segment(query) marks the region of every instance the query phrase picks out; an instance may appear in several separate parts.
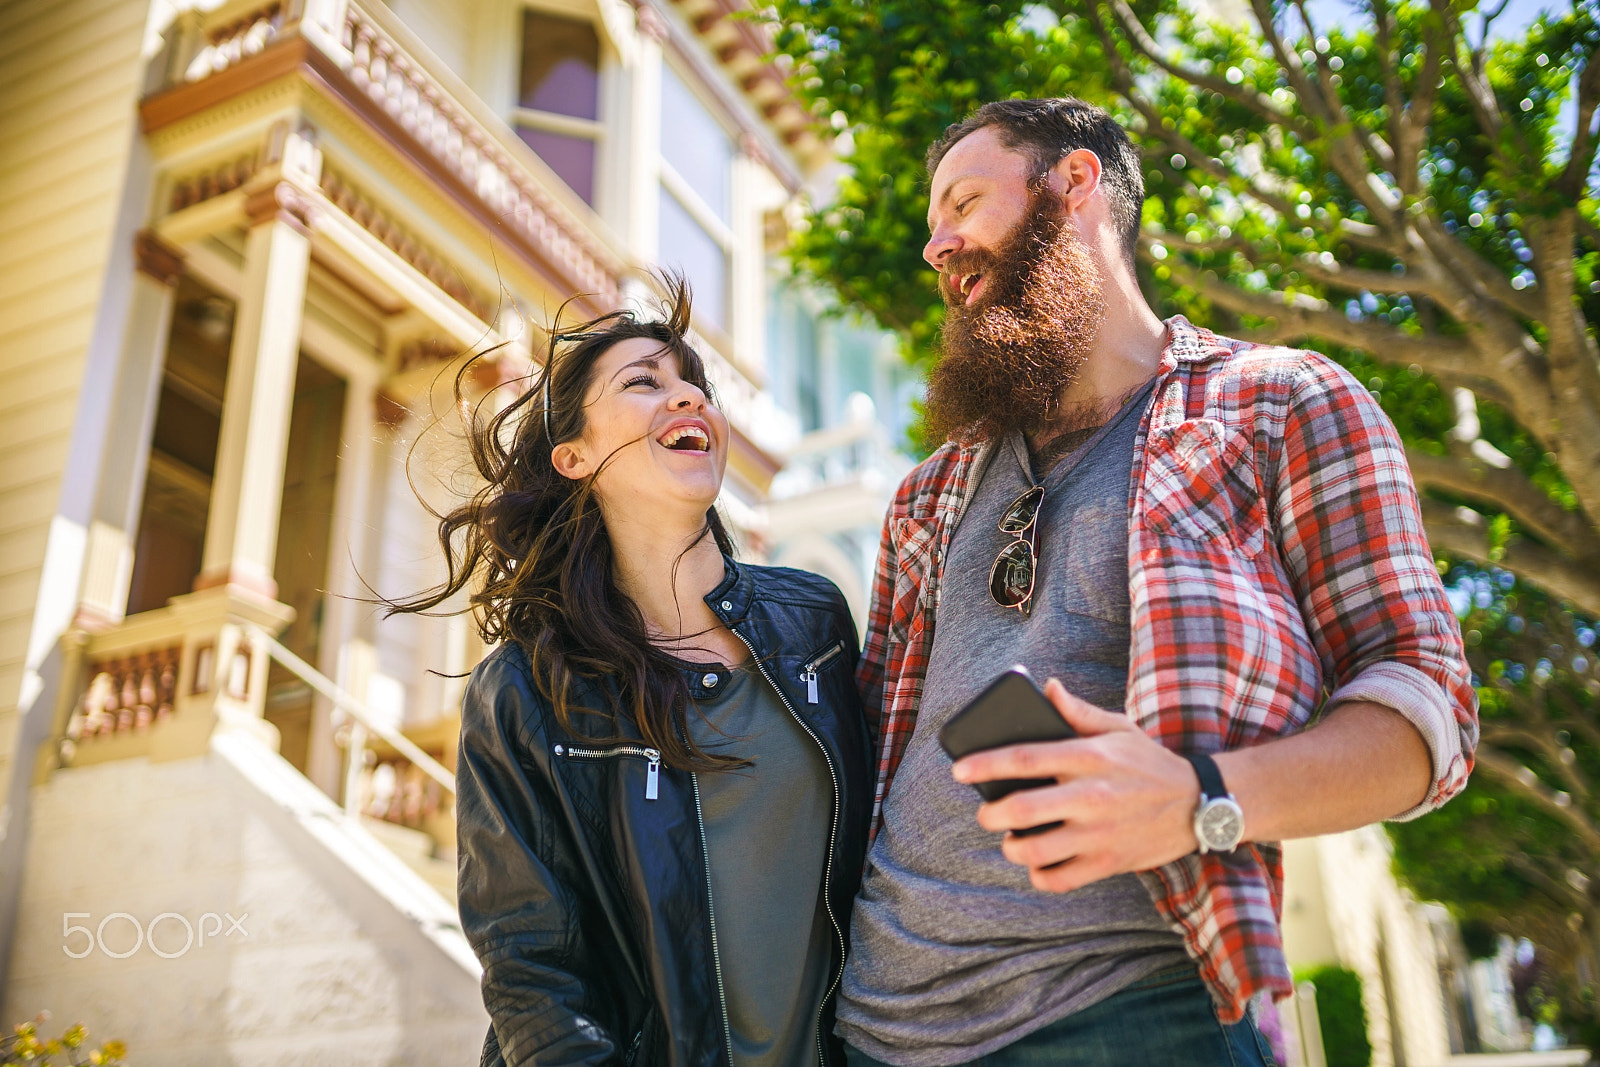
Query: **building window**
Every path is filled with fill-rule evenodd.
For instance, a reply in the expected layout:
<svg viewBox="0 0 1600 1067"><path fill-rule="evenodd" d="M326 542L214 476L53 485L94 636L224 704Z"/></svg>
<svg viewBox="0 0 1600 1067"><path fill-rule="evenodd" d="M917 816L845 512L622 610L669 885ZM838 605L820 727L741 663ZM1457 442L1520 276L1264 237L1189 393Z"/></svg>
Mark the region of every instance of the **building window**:
<svg viewBox="0 0 1600 1067"><path fill-rule="evenodd" d="M518 105L513 121L520 137L586 203L594 204L598 140L603 135L599 117L599 38L592 23L525 9L523 16L522 53Z"/></svg>
<svg viewBox="0 0 1600 1067"><path fill-rule="evenodd" d="M733 244L732 209L734 142L722 126L671 68L663 65L661 103L661 188L659 198L659 261L682 270L693 287L696 317L724 332L730 332L729 311L730 256Z"/></svg>

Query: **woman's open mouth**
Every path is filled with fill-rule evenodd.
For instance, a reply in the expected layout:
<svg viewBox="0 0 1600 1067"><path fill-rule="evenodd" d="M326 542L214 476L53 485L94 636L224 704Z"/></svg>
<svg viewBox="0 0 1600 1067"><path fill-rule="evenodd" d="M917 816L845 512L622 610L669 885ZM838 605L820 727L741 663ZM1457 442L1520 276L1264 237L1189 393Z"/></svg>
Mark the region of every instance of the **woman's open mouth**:
<svg viewBox="0 0 1600 1067"><path fill-rule="evenodd" d="M709 436L705 430L695 425L682 425L671 428L658 439L658 443L670 450L688 452L708 452L711 446Z"/></svg>

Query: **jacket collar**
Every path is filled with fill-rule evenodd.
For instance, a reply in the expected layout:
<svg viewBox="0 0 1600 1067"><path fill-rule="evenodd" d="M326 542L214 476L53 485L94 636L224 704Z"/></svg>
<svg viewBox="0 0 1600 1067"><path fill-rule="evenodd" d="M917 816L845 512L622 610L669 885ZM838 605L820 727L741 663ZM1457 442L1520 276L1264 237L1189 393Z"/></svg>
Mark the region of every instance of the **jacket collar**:
<svg viewBox="0 0 1600 1067"><path fill-rule="evenodd" d="M724 554L724 576L721 582L704 597L704 601L725 624L746 618L753 596L753 579L748 569Z"/></svg>

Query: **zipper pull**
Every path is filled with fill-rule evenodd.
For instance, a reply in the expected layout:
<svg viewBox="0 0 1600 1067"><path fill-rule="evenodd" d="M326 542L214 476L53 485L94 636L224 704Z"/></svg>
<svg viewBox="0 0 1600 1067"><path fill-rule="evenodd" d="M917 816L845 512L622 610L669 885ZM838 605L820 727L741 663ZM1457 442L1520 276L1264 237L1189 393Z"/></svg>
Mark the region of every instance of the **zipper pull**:
<svg viewBox="0 0 1600 1067"><path fill-rule="evenodd" d="M655 749L647 749L646 753L649 759L645 792L645 799L651 801L658 799L660 761L660 752Z"/></svg>
<svg viewBox="0 0 1600 1067"><path fill-rule="evenodd" d="M807 703L814 706L819 703L818 690L818 674L814 669L803 672L802 677L806 684L807 690Z"/></svg>

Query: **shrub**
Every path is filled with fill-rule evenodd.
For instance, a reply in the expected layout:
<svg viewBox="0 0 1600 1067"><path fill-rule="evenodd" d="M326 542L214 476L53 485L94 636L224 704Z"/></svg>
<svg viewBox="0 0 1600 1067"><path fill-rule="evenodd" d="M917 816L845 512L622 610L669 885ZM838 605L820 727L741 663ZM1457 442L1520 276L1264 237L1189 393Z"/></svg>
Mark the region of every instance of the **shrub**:
<svg viewBox="0 0 1600 1067"><path fill-rule="evenodd" d="M86 1048L88 1030L80 1023L68 1028L59 1038L40 1039L37 1028L49 1019L49 1012L42 1012L32 1020L15 1026L11 1035L0 1037L0 1067L119 1067L124 1063L125 1047L121 1041L108 1041L99 1049Z"/></svg>
<svg viewBox="0 0 1600 1067"><path fill-rule="evenodd" d="M1362 981L1355 972L1341 966L1331 964L1304 969L1296 973L1295 981L1311 981L1316 989L1315 999L1328 1067L1371 1067L1372 1049L1368 1036L1367 1019L1362 998Z"/></svg>

